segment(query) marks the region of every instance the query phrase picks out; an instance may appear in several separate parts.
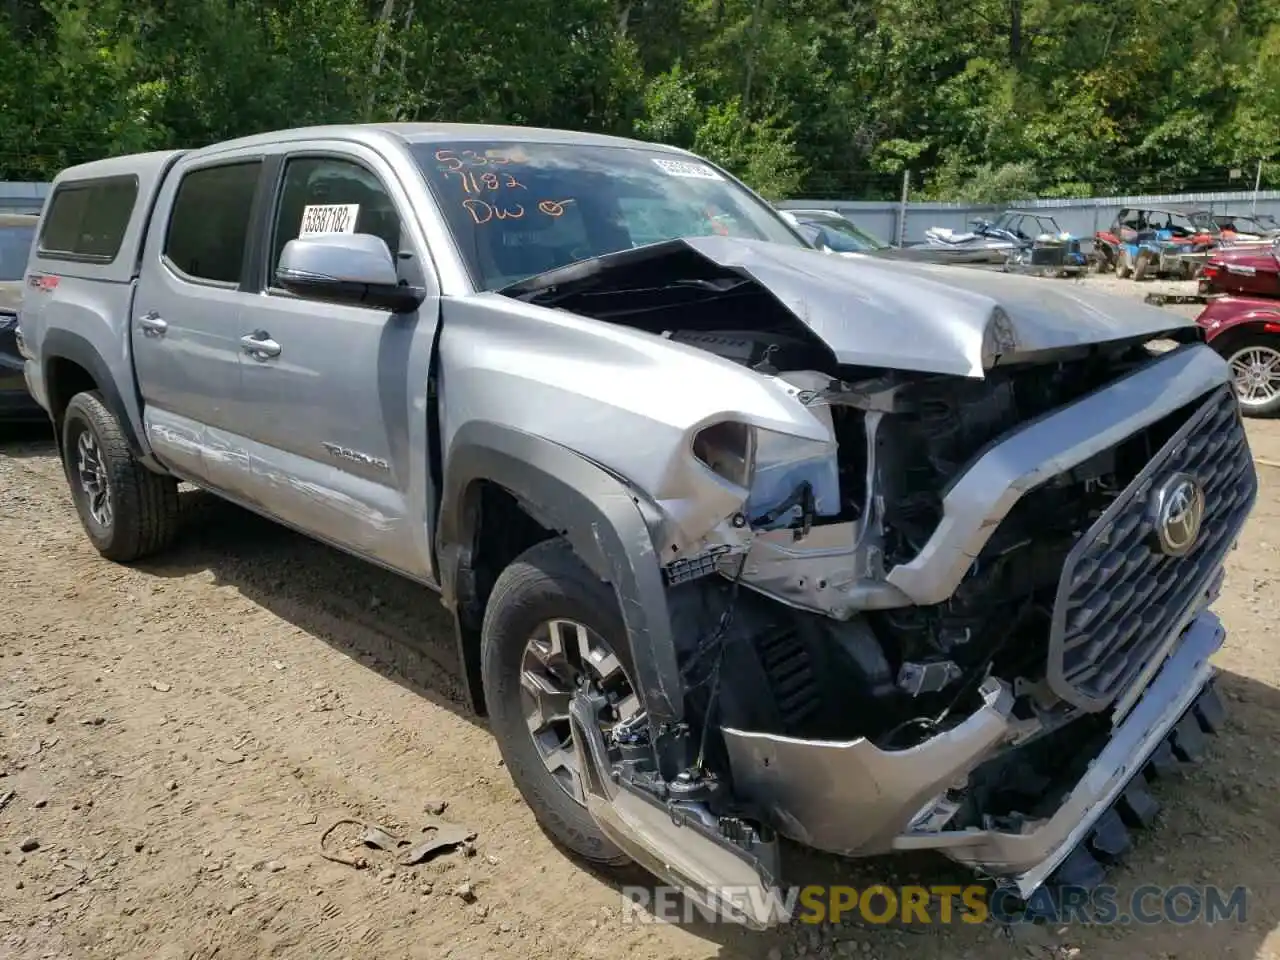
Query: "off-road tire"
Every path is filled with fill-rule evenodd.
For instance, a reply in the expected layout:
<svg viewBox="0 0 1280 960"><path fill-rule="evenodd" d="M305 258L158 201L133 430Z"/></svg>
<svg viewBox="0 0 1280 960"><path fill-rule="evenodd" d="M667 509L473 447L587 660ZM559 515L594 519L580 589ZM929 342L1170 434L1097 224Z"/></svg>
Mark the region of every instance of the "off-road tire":
<svg viewBox="0 0 1280 960"><path fill-rule="evenodd" d="M518 556L497 578L486 607L481 639L481 670L490 725L511 778L541 826L555 842L584 859L610 868L628 865L631 860L603 834L584 807L576 802L547 771L528 731L521 704L520 685L525 645L541 623L558 618L574 620L597 631L609 644L629 677L634 677L624 628L612 587L598 579L573 552L566 540L556 539L541 542Z"/></svg>
<svg viewBox="0 0 1280 960"><path fill-rule="evenodd" d="M177 531L179 518L178 485L176 479L158 474L143 466L133 455L116 418L97 391L77 393L67 405L61 424L63 465L77 512L91 543L103 557L121 563L128 563L159 552L171 543ZM94 519L77 475L77 446L80 435L87 430L91 432L100 452L107 477L112 505L111 522L105 526Z"/></svg>
<svg viewBox="0 0 1280 960"><path fill-rule="evenodd" d="M1264 346L1271 349L1280 349L1280 336L1248 331L1237 332L1229 332L1211 343L1213 347L1229 364L1235 355L1253 347ZM1243 416L1254 418L1273 418L1280 417L1280 397L1276 397L1262 404L1248 406L1241 404L1240 409ZM1233 389L1235 389L1233 369Z"/></svg>
<svg viewBox="0 0 1280 960"><path fill-rule="evenodd" d="M1151 256L1148 252L1144 251L1137 256L1133 271L1133 278L1135 282L1141 282L1147 279L1151 268Z"/></svg>
<svg viewBox="0 0 1280 960"><path fill-rule="evenodd" d="M1128 278L1133 271L1130 262L1127 250L1121 249L1117 254L1115 271L1118 278L1123 279Z"/></svg>

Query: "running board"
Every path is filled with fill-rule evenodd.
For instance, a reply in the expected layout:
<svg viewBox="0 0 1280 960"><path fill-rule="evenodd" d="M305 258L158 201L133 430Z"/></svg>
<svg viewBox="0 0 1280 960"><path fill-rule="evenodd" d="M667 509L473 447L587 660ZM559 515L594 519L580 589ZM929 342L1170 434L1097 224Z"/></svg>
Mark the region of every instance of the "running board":
<svg viewBox="0 0 1280 960"><path fill-rule="evenodd" d="M605 835L638 864L663 881L680 889L685 897L709 912L761 931L790 918L780 915L776 891L764 882L749 854L735 852L727 840L719 842L686 824L657 800L616 779L599 724L595 707L588 695L579 693L570 702L569 715L572 737L588 812Z"/></svg>

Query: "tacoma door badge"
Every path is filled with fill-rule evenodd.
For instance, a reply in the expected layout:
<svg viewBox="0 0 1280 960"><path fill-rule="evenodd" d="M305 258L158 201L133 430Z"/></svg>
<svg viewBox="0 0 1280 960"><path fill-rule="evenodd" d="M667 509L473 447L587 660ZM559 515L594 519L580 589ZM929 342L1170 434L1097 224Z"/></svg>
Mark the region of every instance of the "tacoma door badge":
<svg viewBox="0 0 1280 960"><path fill-rule="evenodd" d="M327 441L321 441L324 448L334 457L374 468L381 471L390 471L390 464L384 459L380 458Z"/></svg>
<svg viewBox="0 0 1280 960"><path fill-rule="evenodd" d="M1195 479L1185 474L1177 474L1164 482L1155 492L1151 502L1155 541L1161 552L1170 556L1184 556L1195 546L1203 522L1205 509L1205 498L1203 490Z"/></svg>

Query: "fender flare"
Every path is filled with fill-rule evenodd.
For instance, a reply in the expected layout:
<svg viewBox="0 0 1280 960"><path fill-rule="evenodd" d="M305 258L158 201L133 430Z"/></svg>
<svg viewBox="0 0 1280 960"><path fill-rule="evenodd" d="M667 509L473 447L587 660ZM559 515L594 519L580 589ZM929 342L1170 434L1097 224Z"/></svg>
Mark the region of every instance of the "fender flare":
<svg viewBox="0 0 1280 960"><path fill-rule="evenodd" d="M1210 347L1220 343L1228 343L1239 335L1266 334L1280 337L1280 310L1269 313L1260 310L1251 313L1220 329L1208 341ZM1220 348L1219 353L1224 353Z"/></svg>
<svg viewBox="0 0 1280 960"><path fill-rule="evenodd" d="M593 573L613 585L627 632L641 701L654 724L678 723L683 716L683 693L660 562L652 535L659 518L657 510L637 493L598 465L552 441L490 422L473 421L460 428L447 452L437 535L440 586L444 605L453 612L459 660L473 711L484 712L477 639L481 612L474 609L471 563L478 520L476 499L477 481L493 482L511 493L528 513L544 527L564 536Z"/></svg>
<svg viewBox="0 0 1280 960"><path fill-rule="evenodd" d="M78 334L59 328L53 328L45 332L40 349L40 358L47 394L51 402L55 391L55 378L51 376L53 360L64 359L76 363L91 375L106 404L115 417L132 453L140 460L150 460L150 453L142 444L129 417L117 385L100 353L88 340ZM58 436L57 441L60 449L62 438Z"/></svg>

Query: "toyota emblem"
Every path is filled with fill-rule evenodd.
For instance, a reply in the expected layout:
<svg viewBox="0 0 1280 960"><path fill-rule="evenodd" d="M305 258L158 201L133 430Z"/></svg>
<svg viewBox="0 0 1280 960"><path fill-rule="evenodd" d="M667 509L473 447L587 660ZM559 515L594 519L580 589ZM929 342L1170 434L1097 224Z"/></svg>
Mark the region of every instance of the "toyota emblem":
<svg viewBox="0 0 1280 960"><path fill-rule="evenodd" d="M1184 556L1192 550L1198 539L1205 513L1205 497L1202 489L1195 479L1185 474L1179 474L1170 478L1157 488L1152 499L1152 516L1156 543L1162 553L1171 556Z"/></svg>

